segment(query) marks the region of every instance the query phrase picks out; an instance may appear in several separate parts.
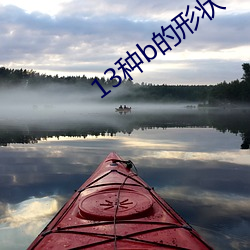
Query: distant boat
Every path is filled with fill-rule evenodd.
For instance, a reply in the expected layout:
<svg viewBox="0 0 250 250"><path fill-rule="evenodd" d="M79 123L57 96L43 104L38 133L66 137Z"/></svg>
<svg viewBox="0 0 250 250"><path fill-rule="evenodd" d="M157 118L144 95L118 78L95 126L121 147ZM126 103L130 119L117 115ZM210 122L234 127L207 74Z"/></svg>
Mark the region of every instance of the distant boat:
<svg viewBox="0 0 250 250"><path fill-rule="evenodd" d="M126 113L131 112L131 109L133 108L129 107L122 108L118 107L120 108L115 108L115 111L118 112L122 112Z"/></svg>

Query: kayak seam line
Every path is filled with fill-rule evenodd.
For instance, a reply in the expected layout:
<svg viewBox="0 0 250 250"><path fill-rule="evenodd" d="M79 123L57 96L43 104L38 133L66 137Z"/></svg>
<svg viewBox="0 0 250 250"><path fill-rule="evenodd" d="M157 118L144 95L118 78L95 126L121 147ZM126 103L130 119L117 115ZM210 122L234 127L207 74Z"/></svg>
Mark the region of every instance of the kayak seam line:
<svg viewBox="0 0 250 250"><path fill-rule="evenodd" d="M104 184L100 184L88 187L89 188L88 189L93 188L105 186L117 185L121 185L121 183L108 183ZM139 184L127 183L126 185L126 183L123 185L130 186L134 186L141 187L141 185ZM85 190L86 189L87 189L88 188L84 188L84 189L79 190L78 192L81 192Z"/></svg>
<svg viewBox="0 0 250 250"><path fill-rule="evenodd" d="M123 220L119 220L115 222L118 224L141 224L156 225L175 226L179 226L179 225L171 223L164 222L152 221L135 221ZM74 226L66 227L58 227L59 230L71 229L76 228L81 228L93 226L101 226L106 225L113 224L113 221L105 221L103 222L94 223L83 225Z"/></svg>
<svg viewBox="0 0 250 250"><path fill-rule="evenodd" d="M177 216L178 216L187 224L185 225L184 225L190 232L193 236L201 242L205 244L209 249L214 249L210 247L199 235L193 228L190 224L183 219L181 215L179 215L165 200L165 202L172 210L172 211L168 208L167 207L161 200L158 196L156 196L150 189L150 194L158 201L160 205L164 207L174 218L182 224L182 223Z"/></svg>
<svg viewBox="0 0 250 250"><path fill-rule="evenodd" d="M110 170L110 171L104 174L93 181L87 185L84 189L88 188L90 186L96 182L110 174L113 170Z"/></svg>
<svg viewBox="0 0 250 250"><path fill-rule="evenodd" d="M160 227L137 232L122 236L121 235L117 235L117 240L121 240L125 239L129 240L142 242L150 244L157 245L164 247L169 247L175 249L180 249L187 250L187 248L184 248L156 242L142 240L140 239L133 238L134 236L138 236L149 233L161 230L180 229L188 230L184 227L180 226L174 226L168 227L170 226L166 227ZM56 231L52 233L62 233L77 234L90 235L99 236L112 237L112 239L108 239L106 240L93 243L84 246L80 246L75 248L71 248L71 250L82 249L83 247L86 248L102 244L104 244L112 242L114 239L114 235L106 234L100 234L87 232L69 231Z"/></svg>
<svg viewBox="0 0 250 250"><path fill-rule="evenodd" d="M66 214L71 208L78 198L80 194L81 193L76 193L76 197L74 199L65 210L64 212L63 210L67 204L66 202L65 204L58 212L54 217L49 225L52 224L52 226L52 228L51 226L52 230L46 231L45 231L48 226L46 227L45 228L43 232L41 234L42 237L46 236L48 233L49 232L53 230L53 228L55 228L57 224L61 223L60 222ZM62 210L63 212L63 214L59 218L53 225L52 222L53 224L53 221L56 217Z"/></svg>
<svg viewBox="0 0 250 250"><path fill-rule="evenodd" d="M166 210L181 224L183 224L183 222L184 221L191 229L193 228L181 217L180 217L183 221L179 221L181 220L176 216L177 215L180 215L176 212L174 212L173 214L174 209L172 212L164 203L163 203L161 199L150 190L149 191L149 192L160 205ZM165 201L166 204L171 208L172 208L169 204ZM175 213L177 214L175 215L175 214Z"/></svg>
<svg viewBox="0 0 250 250"><path fill-rule="evenodd" d="M144 231L139 231L126 235L123 236L119 235L116 237L121 238L128 238L132 236L140 235L142 234L149 233L160 230L180 229L184 229L185 230L190 231L189 229L184 226L174 225L170 225L162 227L157 227L152 229L142 230ZM79 234L99 236L108 236L112 237L115 235L107 234L95 233L89 232L75 231L65 230L65 228L61 228L53 231L53 230L45 232L48 234L57 233L63 233L68 234L66 233L73 234Z"/></svg>
<svg viewBox="0 0 250 250"><path fill-rule="evenodd" d="M50 222L43 230L40 235L41 235L40 240L39 238L37 242L34 241L34 246L30 249L35 249L40 243L44 238L44 237L52 232L53 228L57 227L56 226L65 215L72 206L76 201L78 198L80 194L75 192L76 196L72 202L71 202L67 208L66 205L70 202L66 202L63 206L56 214ZM54 224L53 223L53 222L56 218L62 211L64 213L58 218ZM51 225L52 230L48 230L47 232L48 227L50 227ZM64 211L63 211L64 209L66 210Z"/></svg>
<svg viewBox="0 0 250 250"><path fill-rule="evenodd" d="M113 172L117 172L117 173L130 179L134 181L139 184L139 186L143 187L147 190L152 190L153 188L149 186L144 185L143 183L138 180L134 179L134 178L123 173L115 169L114 169L104 174L87 185L85 188L78 190L78 192L81 192L89 188L96 187L91 185L93 185L93 184L107 176L111 173ZM132 175L138 176L137 174L131 171L134 174ZM99 184L100 186L104 184ZM121 182L120 184L122 184Z"/></svg>

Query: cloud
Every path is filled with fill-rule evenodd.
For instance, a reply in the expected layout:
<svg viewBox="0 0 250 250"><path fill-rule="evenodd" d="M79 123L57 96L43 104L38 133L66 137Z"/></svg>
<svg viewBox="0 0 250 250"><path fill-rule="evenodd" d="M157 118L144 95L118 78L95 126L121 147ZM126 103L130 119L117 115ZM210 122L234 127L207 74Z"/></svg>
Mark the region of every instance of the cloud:
<svg viewBox="0 0 250 250"><path fill-rule="evenodd" d="M4 217L0 219L0 223L5 223L3 224L7 225L12 228L19 227L25 224L30 226L28 227L26 228L29 229L31 225L35 225L34 221L41 221L42 218L51 217L51 215L55 214L58 210L59 209L57 200L53 197L45 197L41 198L32 198L15 205L12 205L8 204L7 208L5 211L5 217ZM29 231L29 233L33 233L33 229Z"/></svg>
<svg viewBox="0 0 250 250"><path fill-rule="evenodd" d="M207 20L202 20L196 33L191 36L193 37L186 38L189 40L188 45L192 44L193 50L200 49L198 50L204 49L208 51L215 51L222 50L230 48L236 48L242 46L249 45L250 36L248 23L250 22L250 17L249 13L241 13L243 14L231 15L226 15L215 17L215 19L211 21ZM188 47L184 45L183 48Z"/></svg>
<svg viewBox="0 0 250 250"><path fill-rule="evenodd" d="M148 44L154 44L152 40L152 32L161 32L160 27L169 25L173 17L182 11L185 12L187 4L184 0L176 2L154 1L133 1L119 2L111 0L101 1L82 1L77 0L66 2L61 10L54 16L39 12L27 12L23 9L12 5L0 6L0 27L1 31L0 38L1 42L0 47L1 58L0 62L3 66L18 68L26 68L48 73L53 72L63 75L68 74L87 74L102 76L107 67L117 67L113 64L121 57L126 58L126 51L132 52L138 51L135 44L139 43L142 47ZM226 49L233 49L237 51L242 47L248 46L250 37L249 27L250 17L249 13L239 12L232 6L237 6L234 1L223 1L219 4L227 7L227 11L216 9L215 19L211 21L206 18L201 20L197 31L193 34L185 29L187 37L176 49L171 41L170 43L174 49L164 57L158 51L158 57L147 67L155 69L142 75L136 70L133 74L135 81L149 81L154 83L167 79L165 75L172 75L168 81L175 83L179 82L188 84L192 82L203 83L215 83L225 80L234 80L239 74L239 68L225 72L226 67L215 68L212 60L217 60L218 64L228 65L241 64L242 60L250 60L245 53L240 52L233 62L228 62ZM178 68L178 63L187 64L178 73L169 66L168 57L178 58L180 54L184 55L186 51L190 52L189 57L181 62L171 62ZM204 71L208 78L197 79L201 75L186 75L192 67L196 67L198 72ZM197 58L204 61L201 65L193 58L195 53L201 57L206 51L206 58ZM195 7L195 2L190 4L191 9ZM215 51L220 59L214 57ZM248 1L242 1L244 7ZM160 64L164 66L157 68ZM202 66L209 65L209 67Z"/></svg>
<svg viewBox="0 0 250 250"><path fill-rule="evenodd" d="M163 187L156 191L168 201L168 197L172 197L170 198L182 201L184 200L188 203L201 204L204 206L216 206L220 207L220 216L224 215L232 214L236 217L240 217L240 215L245 213L249 210L250 204L250 200L247 196L232 195L234 194L228 195L222 194L218 192L201 191L199 188L195 193L194 189L190 189L187 187ZM219 211L218 213L217 215L219 215Z"/></svg>
<svg viewBox="0 0 250 250"><path fill-rule="evenodd" d="M1 249L26 249L35 238L42 230L45 226L52 218L56 213L62 205L62 198L57 196L46 196L48 197L36 198L30 198L21 202L17 204L5 204L5 208L4 212L0 218L0 232ZM15 239L13 241L13 235Z"/></svg>
<svg viewBox="0 0 250 250"><path fill-rule="evenodd" d="M185 2L184 0L180 1L174 3L170 2L167 5L166 2L161 0L151 1L147 1L139 0L137 1L129 0L125 2L123 1L118 2L113 0L108 0L102 1L98 0L86 1L83 2L79 0L75 0L65 4L65 9L60 12L66 15L93 16L98 17L102 16L111 15L117 17L121 16L124 17L131 17L138 20L142 20L155 19L151 17L155 15L161 16L162 14L166 14L174 10L180 10L184 6Z"/></svg>

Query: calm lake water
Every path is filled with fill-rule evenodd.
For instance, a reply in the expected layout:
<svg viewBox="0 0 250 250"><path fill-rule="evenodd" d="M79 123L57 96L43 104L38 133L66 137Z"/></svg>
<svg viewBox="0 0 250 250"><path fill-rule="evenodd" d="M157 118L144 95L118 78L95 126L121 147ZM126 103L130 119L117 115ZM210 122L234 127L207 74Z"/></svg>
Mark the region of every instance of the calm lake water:
<svg viewBox="0 0 250 250"><path fill-rule="evenodd" d="M115 106L110 107L104 112L82 112L69 110L56 110L51 107L33 107L26 112L14 117L6 115L0 118L0 237L1 249L25 249L73 193L91 174L111 150L117 152L122 158L132 160L136 166L141 177L151 186L183 217L216 249L250 249L250 152L249 148L250 136L250 110L200 110L196 108L188 109L183 106L165 106L150 108L143 106L135 106L131 113L121 114L113 112Z"/></svg>

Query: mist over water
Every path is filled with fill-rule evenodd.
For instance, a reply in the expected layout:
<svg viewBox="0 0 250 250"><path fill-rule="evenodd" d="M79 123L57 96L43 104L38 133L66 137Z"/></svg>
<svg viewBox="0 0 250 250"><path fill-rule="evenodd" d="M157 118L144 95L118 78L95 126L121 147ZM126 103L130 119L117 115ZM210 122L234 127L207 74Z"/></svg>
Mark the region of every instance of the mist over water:
<svg viewBox="0 0 250 250"><path fill-rule="evenodd" d="M109 134L113 135L119 132L130 134L136 129L141 128L164 127L211 127L223 131L229 130L231 132L236 134L240 133L242 137L243 141L242 147L249 148L250 134L249 128L250 120L250 109L204 109L199 109L197 103L168 103L164 104L147 102L143 103L126 101L115 102L107 98L101 99L99 91L85 92L81 89L65 85L52 84L42 87L30 88L24 87L22 88L2 89L0 93L0 140L1 145L5 145L11 142L19 143L39 140L48 136L55 136L72 135L76 136L99 135ZM131 112L127 113L114 111L121 105L125 105L132 108ZM123 89L123 88L118 91L118 95Z"/></svg>
<svg viewBox="0 0 250 250"><path fill-rule="evenodd" d="M76 88L64 85L53 85L37 88L4 89L0 91L0 229L0 239L3 249L25 249L63 204L72 195L72 191L77 188L88 178L98 165L110 151L115 151L125 159L130 159L136 164L140 175L149 185L154 186L164 199L172 205L188 222L196 227L215 249L246 249L250 246L249 237L250 219L247 213L250 208L250 191L248 183L250 178L249 161L249 150L241 150L242 143L248 148L250 135L250 113L248 109L199 109L196 103L169 103L165 104L147 103L135 103L128 101L111 101L108 96L101 100L99 91L85 93ZM132 106L131 113L116 112L115 108L121 105ZM110 93L119 96L119 91ZM15 234L15 242L12 241Z"/></svg>
<svg viewBox="0 0 250 250"><path fill-rule="evenodd" d="M53 85L49 87L30 89L8 89L0 91L0 97L1 119L13 119L34 120L51 119L66 118L67 115L74 115L87 114L98 110L101 112L105 110L103 106L98 104L99 99L96 93L92 93L88 94L84 94L75 89L65 86Z"/></svg>
<svg viewBox="0 0 250 250"><path fill-rule="evenodd" d="M170 112L189 111L184 107L188 104L166 104L168 105L149 103L134 103L127 101L126 103L122 102L111 102L108 96L104 99L100 98L100 93L97 91L87 93L75 88L69 86L52 84L51 86L41 87L33 89L27 88L21 88L5 89L0 91L0 123L12 122L12 125L17 125L21 122L25 122L29 124L34 123L53 122L84 121L93 122L101 120L106 123L114 123L110 120L110 116L115 115L115 108L124 105L131 107L133 112L141 113L146 113L151 111L156 112L168 111ZM116 95L115 91L112 95Z"/></svg>

